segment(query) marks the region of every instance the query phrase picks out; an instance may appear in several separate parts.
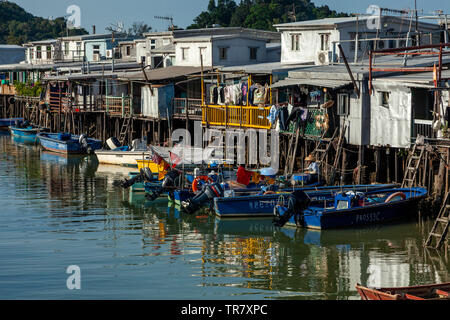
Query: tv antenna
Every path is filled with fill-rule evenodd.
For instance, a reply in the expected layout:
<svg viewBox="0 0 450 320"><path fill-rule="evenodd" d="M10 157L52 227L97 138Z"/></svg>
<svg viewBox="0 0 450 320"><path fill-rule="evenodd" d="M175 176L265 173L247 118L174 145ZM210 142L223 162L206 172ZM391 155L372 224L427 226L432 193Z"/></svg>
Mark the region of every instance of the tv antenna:
<svg viewBox="0 0 450 320"><path fill-rule="evenodd" d="M170 16L154 16L155 19L166 20L166 21L170 21L170 27L173 32L174 30L173 18L172 16L168 17Z"/></svg>

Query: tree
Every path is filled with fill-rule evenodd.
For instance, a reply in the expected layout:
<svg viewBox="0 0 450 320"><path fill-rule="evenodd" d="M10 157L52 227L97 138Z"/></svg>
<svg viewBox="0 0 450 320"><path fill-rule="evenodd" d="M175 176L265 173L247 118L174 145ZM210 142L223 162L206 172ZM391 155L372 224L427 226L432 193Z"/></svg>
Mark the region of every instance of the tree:
<svg viewBox="0 0 450 320"><path fill-rule="evenodd" d="M132 36L141 37L142 37L144 33L147 33L151 31L152 29L152 27L148 25L143 22L134 22L130 28L128 30L128 34Z"/></svg>
<svg viewBox="0 0 450 320"><path fill-rule="evenodd" d="M293 11L293 5L295 9L295 15L296 21L300 21L325 18L330 17L336 17L349 16L344 13L339 13L331 9L327 6L316 7L310 0L241 0L238 5L234 0L217 0L217 6L215 0L210 0L206 11L201 12L193 21L193 23L187 29L211 27L214 24L218 24L224 27L242 27L266 30L275 30L274 24L291 22L289 12Z"/></svg>

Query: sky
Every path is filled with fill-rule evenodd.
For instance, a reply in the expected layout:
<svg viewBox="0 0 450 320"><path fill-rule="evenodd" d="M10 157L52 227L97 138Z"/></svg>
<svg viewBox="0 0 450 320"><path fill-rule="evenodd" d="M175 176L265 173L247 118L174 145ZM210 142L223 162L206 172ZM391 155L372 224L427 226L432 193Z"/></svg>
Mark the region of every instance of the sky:
<svg viewBox="0 0 450 320"><path fill-rule="evenodd" d="M105 32L105 28L122 21L126 30L135 22L143 22L151 26L155 32L167 30L170 22L163 20L157 19L153 16L173 16L175 26L185 28L191 24L196 16L207 8L209 0L38 0L13 0L19 5L34 15L46 18L53 17L59 17L68 15L67 8L72 5L79 6L81 13L81 26L91 33L92 25L96 26L97 33ZM397 9L414 8L414 0L312 0L317 6L328 5L331 9L348 13L366 13L367 8L371 5L377 5L384 8ZM450 0L417 0L417 5L423 15L430 14L439 9L450 14ZM237 4L241 0L235 0Z"/></svg>

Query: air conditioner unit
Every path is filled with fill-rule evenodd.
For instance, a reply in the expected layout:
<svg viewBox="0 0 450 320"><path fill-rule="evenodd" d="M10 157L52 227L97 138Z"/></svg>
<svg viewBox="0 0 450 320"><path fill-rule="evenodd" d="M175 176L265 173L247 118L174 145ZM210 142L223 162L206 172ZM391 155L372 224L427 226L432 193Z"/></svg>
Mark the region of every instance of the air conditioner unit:
<svg viewBox="0 0 450 320"><path fill-rule="evenodd" d="M93 61L100 61L100 54L93 54Z"/></svg>
<svg viewBox="0 0 450 320"><path fill-rule="evenodd" d="M319 65L328 65L331 59L330 58L330 52L326 51L322 51L318 53L316 64Z"/></svg>
<svg viewBox="0 0 450 320"><path fill-rule="evenodd" d="M106 50L106 58L111 59L113 58L113 50Z"/></svg>

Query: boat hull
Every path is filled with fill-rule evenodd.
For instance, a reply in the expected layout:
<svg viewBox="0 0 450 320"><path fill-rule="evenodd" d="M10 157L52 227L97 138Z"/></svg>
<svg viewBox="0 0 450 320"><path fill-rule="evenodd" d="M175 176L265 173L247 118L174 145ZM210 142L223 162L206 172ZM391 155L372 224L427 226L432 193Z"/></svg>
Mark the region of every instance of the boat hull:
<svg viewBox="0 0 450 320"><path fill-rule="evenodd" d="M426 197L426 192L422 192L415 196L411 196L404 200L391 202L340 210L323 210L319 212L309 209L305 210L301 225L297 225L293 216L285 226L299 226L311 229L317 229L348 228L369 225L375 225L404 219L412 216L412 212L416 212L418 203ZM419 188L411 189L396 189L396 191L408 192L410 190L421 189Z"/></svg>
<svg viewBox="0 0 450 320"><path fill-rule="evenodd" d="M140 151L124 151L102 150L96 150L95 153L99 162L99 163L126 166L138 168L137 160L143 160L146 156L148 159L148 152Z"/></svg>
<svg viewBox="0 0 450 320"><path fill-rule="evenodd" d="M434 299L438 299L439 296L435 294L436 290L441 290L445 292L450 292L450 283L443 283L441 284L422 285L416 286L404 287L382 288L370 288L357 284L356 287L357 291L360 295L362 300L411 300Z"/></svg>
<svg viewBox="0 0 450 320"><path fill-rule="evenodd" d="M9 127L15 125L15 124L17 120L20 124L21 123L25 120L22 118L9 118L7 119L0 119L0 130L3 131L8 131Z"/></svg>
<svg viewBox="0 0 450 320"><path fill-rule="evenodd" d="M46 132L49 130L45 128L30 128L32 129L26 128L19 128L11 126L10 129L9 127L12 136L18 137L27 141L32 141L37 142L37 134L40 132Z"/></svg>
<svg viewBox="0 0 450 320"><path fill-rule="evenodd" d="M41 133L36 137L38 137L41 145L43 149L49 151L57 153L66 154L86 154L86 150L84 150L78 140L79 136L72 136L70 140L64 141L57 139L57 134L46 134ZM100 140L88 139L88 143L90 147L94 150L100 149L102 147L102 143Z"/></svg>
<svg viewBox="0 0 450 320"><path fill-rule="evenodd" d="M262 195L240 196L226 198L214 198L214 207L216 215L220 217L274 217L274 209L277 204L287 205L287 197L280 198L284 193L278 193L276 194ZM366 190L374 190L388 187L394 185L361 185L357 186L351 186L333 187L329 186L319 187L304 187L296 188L296 190L302 190L307 191L312 200L318 201L328 199L338 190L348 189L361 191ZM290 192L286 191L285 196Z"/></svg>

